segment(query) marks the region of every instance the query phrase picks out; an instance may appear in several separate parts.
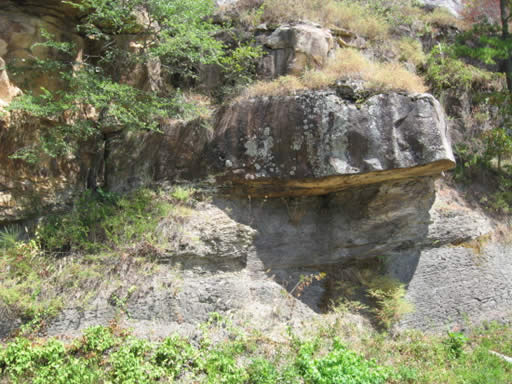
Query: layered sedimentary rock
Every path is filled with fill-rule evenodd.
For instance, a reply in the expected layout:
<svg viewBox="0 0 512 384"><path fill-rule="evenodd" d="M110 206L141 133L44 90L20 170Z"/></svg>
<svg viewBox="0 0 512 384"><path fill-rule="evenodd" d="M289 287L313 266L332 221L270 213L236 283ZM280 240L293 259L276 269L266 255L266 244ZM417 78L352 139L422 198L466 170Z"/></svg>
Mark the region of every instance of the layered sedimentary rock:
<svg viewBox="0 0 512 384"><path fill-rule="evenodd" d="M137 264L121 256L119 263L122 284L103 278L88 302L80 306L64 303L64 310L47 325L50 335L73 334L87 327L120 318L138 334L163 337L175 331L191 331L213 311L253 321L266 332L290 322L310 319L324 312L329 301L336 298L328 286L339 282L315 281L297 298L289 295L303 275L325 272L334 277L362 262L369 268L381 267L407 286L407 299L415 305L415 311L403 319L399 326L411 328L439 329L448 324L461 324L465 317L477 320L502 318L512 309L512 270L506 256L511 252L506 229L501 235L492 219L466 203L457 189L435 178L455 165L443 112L434 97L393 92L372 93L351 83L339 83L330 89L306 91L288 96L272 96L241 100L220 108L214 121L162 122L161 132L126 132L111 128L82 146L75 155L57 159L44 158L35 167L10 156L17 151L38 143L41 132L52 123L13 113L0 117L0 225L48 214L52 209L64 207L85 188L99 186L121 193L156 182L174 182L178 179L209 181L209 198L176 215L162 219L153 235L161 249L150 255L156 266L152 271L137 269ZM57 1L7 1L0 19L0 108L8 104L19 91L12 76L3 67L2 60L15 63L33 55L47 57L53 53L32 45L41 41L44 28L61 40L87 45L74 32L73 11ZM321 67L333 51L333 35L327 30L309 23L295 23L272 30L257 29L259 41L268 49L262 65L267 77L300 72L307 67ZM156 89L160 86L159 63L154 61L147 69L139 66L122 80L139 88ZM0 338L8 335L23 323L18 315L0 302ZM30 87L56 88L60 85L41 75ZM125 49L139 50L130 35L116 41Z"/></svg>
<svg viewBox="0 0 512 384"><path fill-rule="evenodd" d="M451 148L446 136L446 126L443 113L437 101L430 95L408 95L396 93L378 94L361 101L350 100L333 90L306 92L295 96L279 97L262 97L240 101L224 108L219 115L216 125L215 137L210 146L210 160L216 164L220 182L230 182L239 187L240 193L267 197L286 196L317 195L329 193L348 187L418 176L437 174L455 165Z"/></svg>
<svg viewBox="0 0 512 384"><path fill-rule="evenodd" d="M208 312L218 312L270 333L282 324L313 319L325 312L330 301L339 298L328 289L345 281L318 280L304 290L299 298L283 295L282 290L292 291L301 277L322 272L332 276L354 273L354 266L363 262L366 269L375 271L383 265L389 274L407 285L407 298L414 306L414 311L401 320L399 327L439 330L447 326L462 326L466 320L502 319L511 313L512 286L510 266L506 259L511 245L492 237L494 230L491 220L466 204L458 191L431 176L351 189L326 196L280 199L236 199L216 198L209 202L200 203L181 218L161 221L157 231L160 242L167 244L164 251L158 256L159 268L151 275L127 269L124 275L123 290L105 280L91 303L84 308L68 307L49 327L49 334L74 334L87 326L109 323L116 315L116 308L111 299L113 295L122 296L130 286L137 286L137 291L126 299L126 323L134 328L137 333L148 336L164 336L176 331L188 333L208 317Z"/></svg>

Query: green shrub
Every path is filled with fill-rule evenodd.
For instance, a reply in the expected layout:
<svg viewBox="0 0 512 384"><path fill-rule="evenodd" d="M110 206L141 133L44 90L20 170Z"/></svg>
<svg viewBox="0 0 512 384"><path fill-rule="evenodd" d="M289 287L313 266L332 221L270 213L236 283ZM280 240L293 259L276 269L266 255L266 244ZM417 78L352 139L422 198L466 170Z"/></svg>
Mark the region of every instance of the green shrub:
<svg viewBox="0 0 512 384"><path fill-rule="evenodd" d="M179 377L183 372L183 371L197 368L198 353L188 341L177 336L173 336L162 341L156 349L152 359L155 365L164 368L169 375L173 378Z"/></svg>
<svg viewBox="0 0 512 384"><path fill-rule="evenodd" d="M117 341L110 329L102 326L95 326L85 330L83 336L82 349L86 352L94 352L103 353L107 350L111 348Z"/></svg>
<svg viewBox="0 0 512 384"><path fill-rule="evenodd" d="M62 215L53 215L46 218L37 230L37 238L42 248L52 251L80 251L93 252L103 249L110 249L145 239L149 240L158 221L168 211L168 204L157 200L154 192L146 189L142 189L122 197L104 193L94 193L88 190L75 201L73 208L69 213Z"/></svg>
<svg viewBox="0 0 512 384"><path fill-rule="evenodd" d="M376 307L372 311L381 325L388 329L406 314L412 312L414 308L412 304L405 300L405 285L396 280L383 276L374 279L370 283L368 291L368 295L376 301Z"/></svg>
<svg viewBox="0 0 512 384"><path fill-rule="evenodd" d="M174 188L172 193L171 196L179 202L183 203L187 203L193 195L195 192L194 188L178 186Z"/></svg>
<svg viewBox="0 0 512 384"><path fill-rule="evenodd" d="M130 340L127 343L120 346L119 350L111 354L109 361L112 366L111 376L114 383L121 384L138 384L153 383L163 375L163 371L154 366L149 362L145 360L145 352L149 346L144 341Z"/></svg>
<svg viewBox="0 0 512 384"><path fill-rule="evenodd" d="M20 227L16 225L11 225L4 228L0 230L0 250L5 252L6 251L15 248L17 244L21 237L22 231Z"/></svg>
<svg viewBox="0 0 512 384"><path fill-rule="evenodd" d="M254 359L247 369L248 374L250 383L255 384L276 384L283 382L279 380L280 376L278 371L274 364L263 358L257 358L259 359Z"/></svg>
<svg viewBox="0 0 512 384"><path fill-rule="evenodd" d="M354 352L349 350L343 345L339 339L335 339L333 345L332 350L323 357L315 358L313 356L316 349L315 345L310 343L305 343L300 349L298 354L297 363L304 378L306 383L317 384L330 384L334 383L355 384L385 384L393 375L393 370L390 368L379 366L374 361L366 359Z"/></svg>
<svg viewBox="0 0 512 384"><path fill-rule="evenodd" d="M456 91L466 91L472 89L478 90L487 88L498 81L499 76L466 63L456 57L453 48L443 44L439 44L432 49L427 58L426 67L426 78L435 93L438 95L444 90L452 89Z"/></svg>
<svg viewBox="0 0 512 384"><path fill-rule="evenodd" d="M462 333L458 332L448 332L447 338L444 340L444 344L448 350L449 354L455 358L461 357L464 352L463 348L469 339Z"/></svg>

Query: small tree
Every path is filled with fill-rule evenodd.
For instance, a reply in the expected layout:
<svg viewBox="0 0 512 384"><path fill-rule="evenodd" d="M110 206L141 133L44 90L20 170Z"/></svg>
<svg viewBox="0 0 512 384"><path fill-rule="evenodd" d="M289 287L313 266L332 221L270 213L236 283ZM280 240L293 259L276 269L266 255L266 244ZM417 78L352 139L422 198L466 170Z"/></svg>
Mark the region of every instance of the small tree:
<svg viewBox="0 0 512 384"><path fill-rule="evenodd" d="M22 110L47 122L40 131L41 145L21 149L13 157L35 162L41 153L54 157L73 150L78 142L96 135L128 129L137 130L158 130L161 119L168 117L182 117L194 109L184 101L178 88L154 86L144 90L131 83L128 75L134 68L151 64L161 66L161 76L168 79L178 76L182 78L194 78L200 64L218 62L223 54L223 45L212 36L218 27L214 26L209 18L214 6L210 0L79 0L63 2L69 6L77 8L82 15L76 31L85 39L88 48L82 52L73 43L56 41L52 35L42 32L46 42L35 44L49 49L54 54L49 58L34 57L17 68L17 62L9 67L15 73L44 73L58 78L62 86L55 90L25 88L23 96L16 98L10 106L9 110ZM125 41L131 41L131 47L126 46Z"/></svg>
<svg viewBox="0 0 512 384"><path fill-rule="evenodd" d="M486 146L484 153L484 161L489 164L491 158L497 157L498 163L498 169L501 169L503 157L512 154L511 122L512 114L512 37L510 32L512 0L469 0L466 4L465 17L474 24L472 29L460 35L456 50L458 55L472 58L495 69L504 74L506 82L506 88L490 95L489 102L497 107L502 119L500 126L485 134L484 139Z"/></svg>

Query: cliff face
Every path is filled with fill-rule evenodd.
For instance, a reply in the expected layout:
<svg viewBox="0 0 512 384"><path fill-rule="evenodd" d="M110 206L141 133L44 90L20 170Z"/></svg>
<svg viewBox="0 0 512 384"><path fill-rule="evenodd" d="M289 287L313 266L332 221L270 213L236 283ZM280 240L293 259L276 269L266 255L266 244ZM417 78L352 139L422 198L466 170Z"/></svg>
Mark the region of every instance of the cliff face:
<svg viewBox="0 0 512 384"><path fill-rule="evenodd" d="M129 263L122 267L123 282L121 287L104 278L87 308L69 305L49 325L48 334L69 334L94 324L106 324L119 314L112 298L124 296L125 322L144 335L166 335L175 330L189 331L212 312L234 313L241 318L255 318L265 330L288 321L297 321L324 313L328 301L337 297L330 287L361 263L376 269L378 263L387 273L407 285L407 297L416 309L402 320L400 327L434 329L462 321L466 315L475 320L500 318L512 309L511 264L505 259L511 248L499 233L497 224L472 206L440 176L455 166L443 109L431 95L385 92L358 95L358 84L342 82L328 89L302 92L291 96L276 96L242 99L219 108L210 126L200 119L185 123L167 122L162 125L162 132L132 133L116 132L83 144L74 157L41 160L35 167L9 157L17 150L38 143L39 131L52 122L37 120L12 111L2 116L0 122L0 225L31 219L65 207L88 185L91 174L110 191L125 192L144 185L187 179L213 187L209 201L199 203L177 223L163 221L155 235L169 246L157 256L158 270L144 274ZM45 27L65 39L81 42L71 31L73 14L47 3L44 7L35 2L11 2L0 14L0 56L6 61L36 53L29 48L40 39L40 29ZM282 296L282 289L292 290L302 275L314 275L321 272L328 274L328 281L314 282L299 299ZM0 108L6 106L19 92L5 69L0 72ZM0 337L6 336L21 323L19 318L0 304ZM36 85L59 86L41 76ZM322 55L328 57L333 41L325 33L328 44ZM139 287L134 295L125 292L129 286ZM267 49L284 49L268 45Z"/></svg>

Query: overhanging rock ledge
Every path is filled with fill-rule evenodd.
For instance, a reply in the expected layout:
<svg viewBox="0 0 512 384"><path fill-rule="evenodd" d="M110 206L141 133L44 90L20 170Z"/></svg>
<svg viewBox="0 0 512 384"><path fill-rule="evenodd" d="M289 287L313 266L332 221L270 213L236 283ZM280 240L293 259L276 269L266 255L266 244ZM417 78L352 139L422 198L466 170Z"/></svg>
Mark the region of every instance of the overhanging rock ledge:
<svg viewBox="0 0 512 384"><path fill-rule="evenodd" d="M267 197L320 195L338 191L350 187L406 178L438 174L455 166L455 161L447 135L447 127L442 109L434 97L428 94L411 95L393 92L373 95L364 100L348 100L335 90L309 91L298 95L261 97L238 101L223 108L217 117L215 137L209 147L208 158L218 176L217 180L224 185L231 186L234 192L243 195Z"/></svg>

